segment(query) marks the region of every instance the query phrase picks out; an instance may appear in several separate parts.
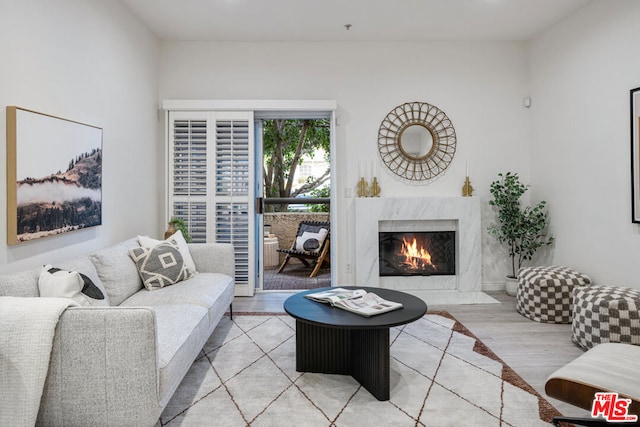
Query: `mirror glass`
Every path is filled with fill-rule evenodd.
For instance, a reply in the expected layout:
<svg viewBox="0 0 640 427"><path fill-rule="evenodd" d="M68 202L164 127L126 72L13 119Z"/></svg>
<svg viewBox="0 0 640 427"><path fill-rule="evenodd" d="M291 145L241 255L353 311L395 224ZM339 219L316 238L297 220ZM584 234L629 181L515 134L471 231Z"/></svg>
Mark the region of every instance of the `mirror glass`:
<svg viewBox="0 0 640 427"><path fill-rule="evenodd" d="M402 150L411 158L418 159L425 157L431 150L433 146L433 138L431 132L425 127L421 125L410 125L401 134L399 138L399 144Z"/></svg>

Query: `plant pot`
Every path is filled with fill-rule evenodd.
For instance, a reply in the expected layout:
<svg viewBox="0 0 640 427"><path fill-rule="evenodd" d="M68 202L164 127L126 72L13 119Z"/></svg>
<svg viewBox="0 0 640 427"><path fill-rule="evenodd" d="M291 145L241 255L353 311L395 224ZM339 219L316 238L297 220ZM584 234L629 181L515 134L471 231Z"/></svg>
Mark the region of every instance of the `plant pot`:
<svg viewBox="0 0 640 427"><path fill-rule="evenodd" d="M511 296L515 296L517 291L518 283L518 279L517 277L513 277L507 276L505 279L505 287L507 295Z"/></svg>
<svg viewBox="0 0 640 427"><path fill-rule="evenodd" d="M169 222L168 224L168 228L165 232L164 234L164 238L165 240L169 238L171 236L177 231L176 226L177 225L173 222Z"/></svg>

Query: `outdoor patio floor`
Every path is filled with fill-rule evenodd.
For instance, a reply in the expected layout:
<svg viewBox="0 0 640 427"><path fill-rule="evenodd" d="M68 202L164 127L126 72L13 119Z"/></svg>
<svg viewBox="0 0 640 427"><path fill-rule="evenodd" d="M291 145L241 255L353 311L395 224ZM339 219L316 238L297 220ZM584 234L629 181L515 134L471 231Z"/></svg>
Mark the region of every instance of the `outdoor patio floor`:
<svg viewBox="0 0 640 427"><path fill-rule="evenodd" d="M313 278L309 277L313 269L297 263L290 262L285 268L282 273L277 273L279 267L265 269L264 276L263 291L282 290L294 290L313 289L331 286L331 270L329 266L323 266L320 270L317 276Z"/></svg>

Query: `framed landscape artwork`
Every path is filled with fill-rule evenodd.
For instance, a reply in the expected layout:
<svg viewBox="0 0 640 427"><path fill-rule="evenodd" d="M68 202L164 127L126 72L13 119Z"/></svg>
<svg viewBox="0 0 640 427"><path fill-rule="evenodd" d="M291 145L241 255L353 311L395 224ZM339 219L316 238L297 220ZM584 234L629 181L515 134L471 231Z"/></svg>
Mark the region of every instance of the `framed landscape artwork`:
<svg viewBox="0 0 640 427"><path fill-rule="evenodd" d="M14 244L73 231L102 224L102 129L97 127L9 105L6 110L7 122L7 244Z"/></svg>
<svg viewBox="0 0 640 427"><path fill-rule="evenodd" d="M630 99L631 145L631 161L632 187L632 222L636 223L640 223L640 135L639 131L640 127L640 87L630 90Z"/></svg>

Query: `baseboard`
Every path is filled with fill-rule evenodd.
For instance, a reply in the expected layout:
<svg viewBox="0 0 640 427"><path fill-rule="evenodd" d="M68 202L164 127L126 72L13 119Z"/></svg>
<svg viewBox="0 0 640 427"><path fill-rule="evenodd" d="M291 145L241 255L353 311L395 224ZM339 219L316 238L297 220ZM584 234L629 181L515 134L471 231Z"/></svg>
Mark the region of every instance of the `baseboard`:
<svg viewBox="0 0 640 427"><path fill-rule="evenodd" d="M488 295L483 292L475 291L440 290L417 290L413 289L411 290L405 291L424 300L429 306L434 305L448 305L471 304L478 304L499 303L499 301Z"/></svg>
<svg viewBox="0 0 640 427"><path fill-rule="evenodd" d="M237 284L237 282L234 286L234 296L253 296L253 290L249 284Z"/></svg>
<svg viewBox="0 0 640 427"><path fill-rule="evenodd" d="M482 283L482 291L488 292L497 291L505 291L505 283L503 282L488 282L490 283L484 282L486 283Z"/></svg>

